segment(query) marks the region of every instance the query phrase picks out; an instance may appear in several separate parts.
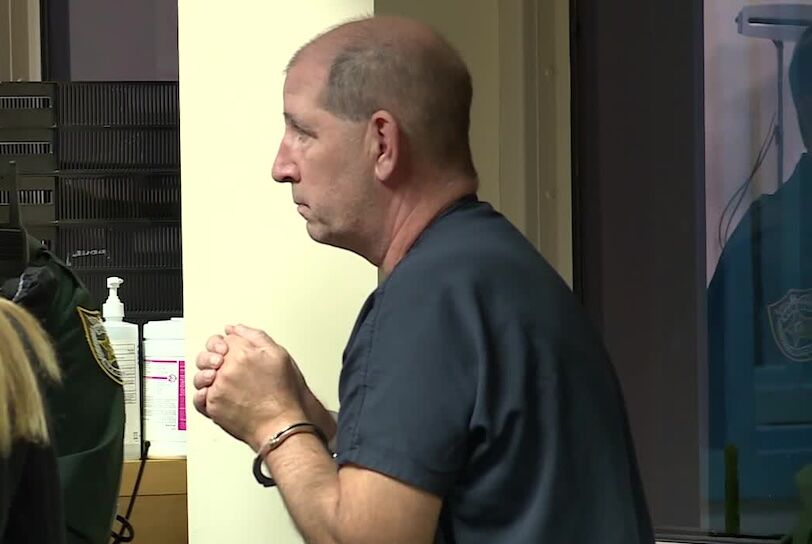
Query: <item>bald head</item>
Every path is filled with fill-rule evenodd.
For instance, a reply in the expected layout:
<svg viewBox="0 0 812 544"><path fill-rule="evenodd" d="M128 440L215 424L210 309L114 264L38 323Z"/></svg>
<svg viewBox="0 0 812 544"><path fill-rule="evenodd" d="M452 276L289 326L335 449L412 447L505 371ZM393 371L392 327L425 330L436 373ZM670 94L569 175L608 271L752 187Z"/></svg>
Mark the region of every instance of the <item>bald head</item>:
<svg viewBox="0 0 812 544"><path fill-rule="evenodd" d="M445 168L453 168L469 176L475 176L468 138L472 92L471 77L461 57L443 38L427 25L410 19L391 17L372 17L343 24L317 37L299 50L289 62L289 70L301 62L315 62L326 68L326 82L320 98L324 109L341 118L353 121L364 121L378 110L386 110L397 120L413 152Z"/></svg>

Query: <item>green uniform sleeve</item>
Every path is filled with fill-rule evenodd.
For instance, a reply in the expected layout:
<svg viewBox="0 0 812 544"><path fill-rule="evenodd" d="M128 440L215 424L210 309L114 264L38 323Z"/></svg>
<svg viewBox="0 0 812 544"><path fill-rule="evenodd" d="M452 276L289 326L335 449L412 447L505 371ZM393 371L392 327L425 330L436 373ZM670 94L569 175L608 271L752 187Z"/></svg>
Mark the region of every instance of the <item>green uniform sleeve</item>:
<svg viewBox="0 0 812 544"><path fill-rule="evenodd" d="M62 384L46 389L46 401L53 419L53 444L57 455L65 510L67 540L69 544L107 544L115 514L123 459L124 401L120 373L99 312L92 310L89 293L71 270L46 251L42 249L31 258L31 265L22 278L16 300L33 311L41 320L54 343L62 371Z"/></svg>

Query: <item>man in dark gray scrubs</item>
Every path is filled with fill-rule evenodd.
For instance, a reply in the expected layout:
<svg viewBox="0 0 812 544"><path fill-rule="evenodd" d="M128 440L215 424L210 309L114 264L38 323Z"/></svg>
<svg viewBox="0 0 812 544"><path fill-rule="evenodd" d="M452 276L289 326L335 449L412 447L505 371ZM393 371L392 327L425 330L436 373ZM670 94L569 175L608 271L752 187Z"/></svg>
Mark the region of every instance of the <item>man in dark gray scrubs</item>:
<svg viewBox="0 0 812 544"><path fill-rule="evenodd" d="M226 336L213 336L197 360L195 406L258 453L254 474L261 483L277 486L293 519L306 541L317 543L652 543L653 538L620 389L604 348L569 289L534 248L502 215L476 197L477 181L468 143L471 80L463 61L443 39L419 22L375 17L340 26L304 46L291 61L284 89L286 130L273 168L274 179L289 184L312 239L358 253L380 268L382 282L363 306L344 354L340 380L340 409L337 425L310 391L289 354L262 331L240 325L226 327ZM326 446L337 436L335 460Z"/></svg>

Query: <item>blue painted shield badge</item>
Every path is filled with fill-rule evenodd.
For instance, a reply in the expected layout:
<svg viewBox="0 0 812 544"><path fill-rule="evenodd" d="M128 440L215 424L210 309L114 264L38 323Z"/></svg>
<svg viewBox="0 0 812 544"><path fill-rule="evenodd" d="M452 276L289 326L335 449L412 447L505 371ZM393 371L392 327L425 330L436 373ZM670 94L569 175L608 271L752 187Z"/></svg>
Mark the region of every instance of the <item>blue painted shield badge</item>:
<svg viewBox="0 0 812 544"><path fill-rule="evenodd" d="M803 362L812 361L812 289L790 289L784 297L768 306L768 312L773 338L782 354L787 358L794 361Z"/></svg>

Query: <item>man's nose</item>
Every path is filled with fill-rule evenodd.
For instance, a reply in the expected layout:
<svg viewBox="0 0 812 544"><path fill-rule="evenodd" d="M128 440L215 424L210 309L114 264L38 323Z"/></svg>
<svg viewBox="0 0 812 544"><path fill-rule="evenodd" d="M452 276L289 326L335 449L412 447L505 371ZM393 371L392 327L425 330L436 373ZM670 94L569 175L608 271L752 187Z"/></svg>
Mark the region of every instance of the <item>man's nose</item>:
<svg viewBox="0 0 812 544"><path fill-rule="evenodd" d="M299 181L299 173L298 168L289 151L284 141L280 145L272 170L272 176L275 181L282 183L294 183Z"/></svg>

